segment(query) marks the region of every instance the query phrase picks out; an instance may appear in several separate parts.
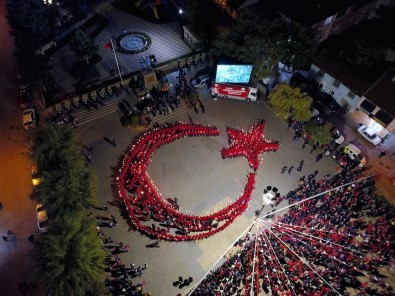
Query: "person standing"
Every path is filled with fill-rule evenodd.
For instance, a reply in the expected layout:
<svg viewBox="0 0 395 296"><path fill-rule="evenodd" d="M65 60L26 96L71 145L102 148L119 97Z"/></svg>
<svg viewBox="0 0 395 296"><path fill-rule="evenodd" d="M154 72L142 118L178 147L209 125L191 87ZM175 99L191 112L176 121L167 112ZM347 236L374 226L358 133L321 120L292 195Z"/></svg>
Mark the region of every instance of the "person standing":
<svg viewBox="0 0 395 296"><path fill-rule="evenodd" d="M315 162L319 162L322 158L323 157L323 153L321 153L317 155L316 158Z"/></svg>
<svg viewBox="0 0 395 296"><path fill-rule="evenodd" d="M317 151L316 150L319 145L319 142L315 142L313 145L311 150L310 151L311 154L313 151Z"/></svg>
<svg viewBox="0 0 395 296"><path fill-rule="evenodd" d="M198 108L197 110L196 105L194 105L193 108L196 115L199 113Z"/></svg>
<svg viewBox="0 0 395 296"><path fill-rule="evenodd" d="M291 175L291 173L294 167L292 165L288 170L288 174Z"/></svg>
<svg viewBox="0 0 395 296"><path fill-rule="evenodd" d="M304 139L304 141L302 145L302 150L304 150L304 149L308 143L308 140L306 139Z"/></svg>
<svg viewBox="0 0 395 296"><path fill-rule="evenodd" d="M282 174L284 174L288 167L286 166L284 166L281 171Z"/></svg>

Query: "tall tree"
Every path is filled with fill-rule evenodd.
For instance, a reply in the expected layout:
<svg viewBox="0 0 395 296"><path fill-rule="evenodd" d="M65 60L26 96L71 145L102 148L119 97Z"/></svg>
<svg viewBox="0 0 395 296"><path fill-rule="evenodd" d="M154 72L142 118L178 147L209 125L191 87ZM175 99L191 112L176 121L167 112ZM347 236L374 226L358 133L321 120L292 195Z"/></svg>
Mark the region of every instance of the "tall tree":
<svg viewBox="0 0 395 296"><path fill-rule="evenodd" d="M46 127L39 128L33 136L32 143L29 154L31 159L37 164L38 168L42 171L54 172L60 169L64 169L72 166L76 161L80 160L80 147L73 131L69 127L61 125L50 125Z"/></svg>
<svg viewBox="0 0 395 296"><path fill-rule="evenodd" d="M294 88L288 85L284 84L278 84L274 89L269 96L269 103L278 116L284 119L288 118L290 116L295 120L304 122L308 121L311 117L311 113L310 108L313 100L307 93L303 92L298 88Z"/></svg>
<svg viewBox="0 0 395 296"><path fill-rule="evenodd" d="M49 232L43 237L39 246L35 251L35 257L38 263L36 272L39 278L50 291L55 295L71 295L82 296L88 293L94 294L94 289L99 285L103 275L105 266L104 263L105 251L101 249L100 237L97 235L95 221L88 219L86 211L64 217L60 220L55 220L51 223Z"/></svg>
<svg viewBox="0 0 395 296"><path fill-rule="evenodd" d="M218 26L225 22L229 22L230 17L229 16L221 5L217 1L209 0L189 0L185 2L185 11L182 16L184 23L188 25L198 36L206 40L211 40L215 35L217 31Z"/></svg>
<svg viewBox="0 0 395 296"><path fill-rule="evenodd" d="M210 52L215 56L219 57L223 56L232 58L237 61L254 65L253 72L259 79L276 74L279 61L298 68L304 68L309 66L315 49L315 42L311 31L293 23L285 23L279 18L271 20L260 17L253 13L248 12L239 16L235 25L231 27L223 29L212 42Z"/></svg>
<svg viewBox="0 0 395 296"><path fill-rule="evenodd" d="M95 43L95 39L86 34L85 32L81 30L77 30L76 33L75 38L71 41L70 45L71 49L84 58L87 62L89 65L89 60L98 49Z"/></svg>
<svg viewBox="0 0 395 296"><path fill-rule="evenodd" d="M34 187L31 197L38 202L45 205L50 218L57 217L62 217L71 212L82 211L88 209L96 204L97 184L97 180L96 176L89 167L88 169L80 158L72 165L68 165L55 170L47 171L43 171L43 181L38 186Z"/></svg>

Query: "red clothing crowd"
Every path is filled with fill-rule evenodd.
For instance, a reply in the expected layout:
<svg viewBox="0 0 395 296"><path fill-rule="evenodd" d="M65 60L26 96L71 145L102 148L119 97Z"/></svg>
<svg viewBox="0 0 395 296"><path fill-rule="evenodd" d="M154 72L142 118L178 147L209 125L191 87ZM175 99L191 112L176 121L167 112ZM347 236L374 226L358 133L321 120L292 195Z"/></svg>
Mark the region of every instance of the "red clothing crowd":
<svg viewBox="0 0 395 296"><path fill-rule="evenodd" d="M137 136L129 148L126 156L123 160L116 182L118 193L126 208L134 228L152 238L173 241L190 241L204 239L224 229L228 226L247 209L255 183L255 173L248 173L247 181L242 194L236 201L213 214L202 216L191 215L180 212L157 192L149 178L146 171L152 155L159 147L181 138L203 136L218 136L220 132L216 127L192 122L175 122L166 124L158 128L154 128Z"/></svg>
<svg viewBox="0 0 395 296"><path fill-rule="evenodd" d="M237 244L241 248L218 268L212 271L196 288L191 295L215 296L220 295L249 295L252 289L257 296L261 291L274 295L350 295L350 290L355 295L395 295L393 289L385 280L385 268L394 268L395 258L395 209L376 193L373 178L362 179L363 169L351 171L351 165L332 177L326 175L323 180L316 182L312 173L308 178L302 177L297 189L288 193L284 198L293 204L319 193L323 194L294 206L285 215L274 218L272 214L266 219L256 218L256 233L249 232L246 238ZM327 193L330 189L354 181L358 182Z"/></svg>

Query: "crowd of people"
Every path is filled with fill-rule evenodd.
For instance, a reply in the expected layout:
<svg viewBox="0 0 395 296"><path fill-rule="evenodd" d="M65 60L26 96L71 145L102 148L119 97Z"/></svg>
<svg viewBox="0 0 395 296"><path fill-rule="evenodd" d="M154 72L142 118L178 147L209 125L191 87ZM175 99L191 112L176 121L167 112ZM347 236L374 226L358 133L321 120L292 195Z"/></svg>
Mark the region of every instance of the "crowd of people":
<svg viewBox="0 0 395 296"><path fill-rule="evenodd" d="M285 195L283 204L287 202L292 206L286 214L276 217L272 214L257 218L255 232L251 230L243 240L235 245L236 251L218 268L212 271L190 294L195 295L247 295L252 289L257 296L261 291L274 295L360 295L395 295L392 286L387 282L394 267L395 259L395 211L384 199L375 192L373 177L363 177L364 169L351 170L351 166L346 166L337 174L332 177L328 175L316 182L315 173L300 178L299 187ZM331 190L341 185L345 186Z"/></svg>
<svg viewBox="0 0 395 296"><path fill-rule="evenodd" d="M247 158L249 165L255 172L258 168L260 163L259 156L262 153L276 151L280 146L278 142L263 141L264 132L265 130L266 124L264 120L260 120L255 124L251 128L248 132L235 128L225 127L229 137L229 146L222 149L221 152L223 158L236 157L242 155Z"/></svg>
<svg viewBox="0 0 395 296"><path fill-rule="evenodd" d="M96 221L97 225L97 233L102 241L102 247L107 253L105 260L107 274L105 280L105 285L113 295L144 296L148 296L152 294L143 291L144 282L140 280L141 276L148 267L147 262L142 266L136 266L133 262L128 266L123 263L119 255L122 253L128 253L130 246L127 244L112 240L110 236L106 235L104 231L104 227L111 228L119 225L114 215L107 215L107 206L103 206L102 209L106 214L99 214L95 216L91 213L90 215L91 219Z"/></svg>
<svg viewBox="0 0 395 296"><path fill-rule="evenodd" d="M192 122L174 122L153 128L137 136L127 149L125 158L122 160L116 182L119 197L123 200L129 216L135 229L152 238L171 241L190 241L204 239L224 229L228 226L247 209L255 183L256 173L248 173L246 185L243 192L235 202L212 214L203 216L198 216L184 213L175 209L175 205L162 197L157 191L146 173L152 154L161 146L185 137L210 136L218 136L220 132L216 127Z"/></svg>

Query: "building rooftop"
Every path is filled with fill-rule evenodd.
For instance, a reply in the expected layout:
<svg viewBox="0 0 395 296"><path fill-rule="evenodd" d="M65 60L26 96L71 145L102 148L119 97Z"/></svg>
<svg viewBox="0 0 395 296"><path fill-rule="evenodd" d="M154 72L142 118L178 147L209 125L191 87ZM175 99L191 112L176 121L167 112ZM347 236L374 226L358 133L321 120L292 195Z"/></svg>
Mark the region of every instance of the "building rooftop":
<svg viewBox="0 0 395 296"><path fill-rule="evenodd" d="M374 83L372 87L368 89L364 96L370 101L374 103L386 112L395 118L395 67L392 66Z"/></svg>
<svg viewBox="0 0 395 296"><path fill-rule="evenodd" d="M322 54L315 58L313 64L315 65L331 76L335 79L339 81L349 88L351 91L360 96L366 92L372 84L361 76L356 72L347 66L342 62L334 58L327 55Z"/></svg>
<svg viewBox="0 0 395 296"><path fill-rule="evenodd" d="M360 7L374 0L344 0L340 1L326 0L273 0L273 6L276 10L280 12L286 16L299 23L307 26L311 26L320 22L328 17L340 12L351 6Z"/></svg>

